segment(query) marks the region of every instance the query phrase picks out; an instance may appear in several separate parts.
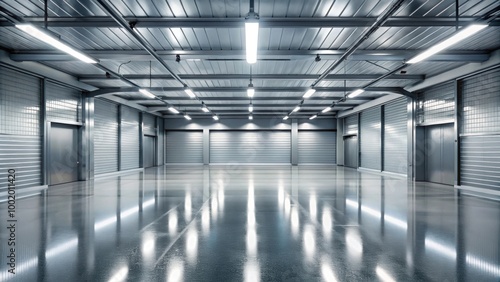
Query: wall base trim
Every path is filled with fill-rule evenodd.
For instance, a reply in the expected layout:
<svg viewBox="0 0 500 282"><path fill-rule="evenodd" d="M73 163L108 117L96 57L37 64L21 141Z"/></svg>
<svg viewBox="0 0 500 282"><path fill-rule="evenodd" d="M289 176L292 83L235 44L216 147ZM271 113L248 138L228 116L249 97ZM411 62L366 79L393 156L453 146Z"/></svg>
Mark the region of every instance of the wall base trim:
<svg viewBox="0 0 500 282"><path fill-rule="evenodd" d="M365 172L375 174L377 175L388 176L396 178L406 179L408 178L407 175L395 173L391 172L383 171L372 169L360 167L357 170L361 172Z"/></svg>

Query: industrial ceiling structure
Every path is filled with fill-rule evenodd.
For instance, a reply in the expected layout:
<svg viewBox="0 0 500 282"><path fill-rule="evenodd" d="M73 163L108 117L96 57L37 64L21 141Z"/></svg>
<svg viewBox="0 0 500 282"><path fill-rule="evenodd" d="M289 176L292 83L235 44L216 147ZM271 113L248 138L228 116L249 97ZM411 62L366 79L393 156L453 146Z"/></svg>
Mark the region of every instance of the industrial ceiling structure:
<svg viewBox="0 0 500 282"><path fill-rule="evenodd" d="M428 78L469 63L487 61L492 52L500 48L499 4L497 0L444 0L436 1L418 0L376 1L340 0L172 0L167 1L141 0L88 0L84 1L0 0L0 46L13 62L36 62L73 76L87 87L85 94L91 97L101 97L128 104L165 117L220 118L272 117L291 118L333 117L337 113L389 94L415 96L406 90ZM411 62L417 55L451 38L472 25L485 25L450 47L419 62ZM35 29L87 56L90 61L85 62L51 46L41 33L37 35ZM247 22L258 22L258 36L252 40L246 38ZM257 47L256 63L248 63L246 56L250 44ZM255 89L253 94L247 94L249 88Z"/></svg>

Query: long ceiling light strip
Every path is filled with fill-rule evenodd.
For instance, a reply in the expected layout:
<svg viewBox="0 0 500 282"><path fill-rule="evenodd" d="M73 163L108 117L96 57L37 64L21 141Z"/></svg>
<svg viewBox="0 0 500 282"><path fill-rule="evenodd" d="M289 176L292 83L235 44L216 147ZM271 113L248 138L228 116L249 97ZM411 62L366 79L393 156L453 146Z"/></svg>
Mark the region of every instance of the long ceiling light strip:
<svg viewBox="0 0 500 282"><path fill-rule="evenodd" d="M98 61L88 56L64 43L60 40L54 37L45 31L30 24L15 24L16 28L20 29L31 36L36 38L64 52L86 63L94 64L98 64Z"/></svg>
<svg viewBox="0 0 500 282"><path fill-rule="evenodd" d="M315 89L311 87L312 88L309 88L303 96L303 98L308 98L312 96L316 91L316 89Z"/></svg>
<svg viewBox="0 0 500 282"><path fill-rule="evenodd" d="M259 15L254 12L254 0L250 0L249 6L249 12L246 17L245 26L246 53L246 57L247 63L252 64L256 63L257 59L258 40L259 26Z"/></svg>
<svg viewBox="0 0 500 282"><path fill-rule="evenodd" d="M457 43L475 34L479 31L487 27L487 24L472 24L471 26L465 27L461 29L456 33L447 39L435 45L418 55L407 61L408 64L412 64L420 62L443 50L448 48Z"/></svg>

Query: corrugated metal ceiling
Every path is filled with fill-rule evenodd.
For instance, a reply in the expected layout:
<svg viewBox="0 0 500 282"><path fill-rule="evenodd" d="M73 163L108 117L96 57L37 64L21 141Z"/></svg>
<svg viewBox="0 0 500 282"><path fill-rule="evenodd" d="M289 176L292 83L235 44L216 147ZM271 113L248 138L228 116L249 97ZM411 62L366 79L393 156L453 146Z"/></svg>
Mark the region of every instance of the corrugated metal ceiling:
<svg viewBox="0 0 500 282"><path fill-rule="evenodd" d="M138 1L134 0L106 1L128 20L138 19L135 30L157 51L174 74L192 76L186 81L190 87L216 88L212 91L199 91L195 93L200 99L212 97L210 103L223 105L212 109L214 113L225 110L246 112L240 107L230 107L231 103L244 103L226 98L246 98L244 89L249 83L250 67L244 59L245 40L242 20L249 11L249 1L207 0ZM263 21L281 18L283 26L261 26L259 33L259 50L265 54L252 68L253 75L261 75L253 80L257 96L270 98L265 104L296 104L301 101L302 89L309 86L334 63L346 49L353 45L379 15L394 2L389 0L371 1L339 0L288 0L272 1L256 0L255 9ZM49 1L49 29L71 45L99 59L104 67L123 75L142 75L130 80L142 87L157 87L153 93L170 98L169 103L183 105L188 102L200 106L200 101L175 100L171 98L187 96L177 88L183 85L170 78L148 78L148 74L169 76L168 71L151 57L141 51L141 46L126 30L121 28L93 1ZM422 0L407 0L392 16L392 23L381 27L359 46L360 51L356 52L331 72L332 75L348 75L348 79L325 79L316 85L324 88L361 87L372 80L355 77L362 75L382 75L400 66L403 61L451 35L456 30L453 24L425 23L438 17L446 23L455 18L455 0L432 1ZM406 74L414 77L382 80L373 85L381 89L362 93L364 100L349 100L351 104L359 104L389 93L383 87L405 88L419 82L421 78L433 76L471 62L484 61L489 53L500 48L500 27L496 24L448 50L447 57L406 67ZM50 58L59 54L46 44L25 34L4 21L0 21L0 47L15 55L31 55L30 59L80 78L83 82L104 89L112 87L130 87L127 83L115 78L108 78L100 68L70 59ZM0 5L26 21L41 21L44 14L43 0L1 0ZM500 4L495 0L460 1L459 10L461 17L479 17ZM319 91L313 97L328 97L321 100L306 100L307 104L322 106L330 104L344 95L344 91L331 92ZM192 21L201 20L208 22L207 26L188 26L184 23L174 26L164 19ZM143 95L126 91L118 96L129 100L146 99ZM289 79L279 77L264 80L262 76L301 75L308 77ZM163 102L152 100L142 105L157 106ZM331 26L320 23L320 19L333 20ZM323 59L317 63L313 58L321 52ZM175 63L175 54L181 54L181 62ZM238 78L225 78L224 75L244 75ZM397 20L406 20L407 25L397 24ZM258 90L265 87L276 89L272 91ZM223 88L236 88L244 90L233 91ZM423 24L412 24L412 18ZM203 75L219 75L208 79ZM141 24L148 20L147 26Z"/></svg>

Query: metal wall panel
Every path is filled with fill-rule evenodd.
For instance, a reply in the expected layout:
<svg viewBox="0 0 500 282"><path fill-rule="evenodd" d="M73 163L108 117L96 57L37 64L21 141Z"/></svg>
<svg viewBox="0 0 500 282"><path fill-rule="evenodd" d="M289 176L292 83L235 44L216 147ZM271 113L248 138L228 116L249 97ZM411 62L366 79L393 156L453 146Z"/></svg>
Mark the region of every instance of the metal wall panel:
<svg viewBox="0 0 500 282"><path fill-rule="evenodd" d="M284 163L291 164L291 135L290 131L210 131L210 163Z"/></svg>
<svg viewBox="0 0 500 282"><path fill-rule="evenodd" d="M463 107L462 111L461 134L479 134L500 133L500 69L495 70L480 74L463 80L462 87L462 103Z"/></svg>
<svg viewBox="0 0 500 282"><path fill-rule="evenodd" d="M157 146L158 150L157 155L157 165L163 165L165 162L165 149L165 137L164 122L163 118L159 118L158 127L158 133Z"/></svg>
<svg viewBox="0 0 500 282"><path fill-rule="evenodd" d="M46 87L46 112L48 121L68 121L75 122L82 121L82 117L81 92L77 90L68 87L62 86L52 82L47 82Z"/></svg>
<svg viewBox="0 0 500 282"><path fill-rule="evenodd" d="M166 131L166 163L190 163L203 164L203 131Z"/></svg>
<svg viewBox="0 0 500 282"><path fill-rule="evenodd" d="M375 107L366 110L361 113L360 122L360 153L361 160L360 167L378 170L381 170L381 107Z"/></svg>
<svg viewBox="0 0 500 282"><path fill-rule="evenodd" d="M500 69L497 69L484 73L479 74L463 80L462 85L461 94L463 108L461 110L462 118L460 132L460 184L466 186L470 186L489 189L500 190L500 81Z"/></svg>
<svg viewBox="0 0 500 282"><path fill-rule="evenodd" d="M435 86L434 86L422 92L417 94L417 109L416 113L417 117L417 125L432 124L440 124L447 123L454 119L455 103L455 98L454 81Z"/></svg>
<svg viewBox="0 0 500 282"><path fill-rule="evenodd" d="M344 135L353 135L358 133L358 116L357 114L346 117L344 120Z"/></svg>
<svg viewBox="0 0 500 282"><path fill-rule="evenodd" d="M384 112L384 171L392 172L407 175L408 161L407 156L408 149L407 147L408 141L407 101L407 97L403 97L385 105Z"/></svg>
<svg viewBox="0 0 500 282"><path fill-rule="evenodd" d="M39 79L4 67L0 67L0 170L5 173L0 174L0 192L7 189L7 171L10 169L16 169L16 189L40 185L42 180L42 146L40 130L40 107L41 101L40 97L41 89Z"/></svg>
<svg viewBox="0 0 500 282"><path fill-rule="evenodd" d="M120 161L120 169L123 170L139 168L140 144L139 116L139 112L136 110L122 105L121 110L121 117L120 142L121 146L120 150L121 154Z"/></svg>
<svg viewBox="0 0 500 282"><path fill-rule="evenodd" d="M298 130L298 164L336 164L336 131L320 131Z"/></svg>
<svg viewBox="0 0 500 282"><path fill-rule="evenodd" d="M97 98L95 99L94 134L94 165L95 175L105 173L118 171L118 105Z"/></svg>
<svg viewBox="0 0 500 282"><path fill-rule="evenodd" d="M148 114L144 113L146 114L143 114L143 134L146 135L156 136L157 135L156 131L155 120L155 116Z"/></svg>
<svg viewBox="0 0 500 282"><path fill-rule="evenodd" d="M467 136L461 138L461 151L460 158L461 170L461 185L498 190L500 190L500 135L489 135L485 136Z"/></svg>

